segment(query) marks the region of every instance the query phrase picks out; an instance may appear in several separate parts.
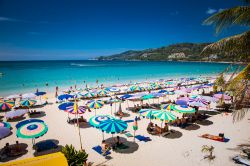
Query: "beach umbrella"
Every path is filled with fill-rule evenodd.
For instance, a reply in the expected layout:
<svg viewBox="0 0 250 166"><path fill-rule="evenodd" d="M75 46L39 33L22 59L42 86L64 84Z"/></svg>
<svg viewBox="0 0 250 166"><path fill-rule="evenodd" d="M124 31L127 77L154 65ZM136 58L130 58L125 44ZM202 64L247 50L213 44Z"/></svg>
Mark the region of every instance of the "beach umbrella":
<svg viewBox="0 0 250 166"><path fill-rule="evenodd" d="M191 98L189 99L189 103L187 103L191 106L204 107L206 107L208 105L207 101L205 99L199 98L193 98L195 99Z"/></svg>
<svg viewBox="0 0 250 166"><path fill-rule="evenodd" d="M101 100L90 100L89 102L88 100L87 106L92 109L95 109L95 116L96 114L96 109L98 109L104 106L104 102Z"/></svg>
<svg viewBox="0 0 250 166"><path fill-rule="evenodd" d="M110 87L112 88L107 88L105 89L111 92L120 92L120 89L115 87Z"/></svg>
<svg viewBox="0 0 250 166"><path fill-rule="evenodd" d="M208 102L214 102L214 103L218 101L219 99L209 96L201 96L199 97L207 101Z"/></svg>
<svg viewBox="0 0 250 166"><path fill-rule="evenodd" d="M46 94L46 92L36 92L35 95L37 96L41 96Z"/></svg>
<svg viewBox="0 0 250 166"><path fill-rule="evenodd" d="M71 92L71 90L70 89L66 89L62 91L66 94L70 94Z"/></svg>
<svg viewBox="0 0 250 166"><path fill-rule="evenodd" d="M0 125L0 139L1 139L9 135L10 135L11 131L10 129L6 127L1 127Z"/></svg>
<svg viewBox="0 0 250 166"><path fill-rule="evenodd" d="M66 107L73 106L75 104L72 102L65 102L67 103L63 103L58 106L59 109L62 110L66 110L68 108Z"/></svg>
<svg viewBox="0 0 250 166"><path fill-rule="evenodd" d="M82 109L84 108L79 108L77 102L75 101L74 103L72 112L77 113L77 117L79 113L79 112L84 110ZM82 149L82 143L80 129L78 116L77 119L78 132L80 143L81 151ZM84 111L85 113L85 108Z"/></svg>
<svg viewBox="0 0 250 166"><path fill-rule="evenodd" d="M189 102L189 97L182 97L177 99L180 100L184 101Z"/></svg>
<svg viewBox="0 0 250 166"><path fill-rule="evenodd" d="M99 124L103 121L110 120L110 119L114 119L115 118L109 115L97 115L92 117L89 119L89 121L90 125L94 127L99 128Z"/></svg>
<svg viewBox="0 0 250 166"><path fill-rule="evenodd" d="M122 99L127 99L133 96L134 95L128 94L126 94L119 97Z"/></svg>
<svg viewBox="0 0 250 166"><path fill-rule="evenodd" d="M155 97L153 94L145 94L147 95L143 95L141 98L141 99L146 100L151 99Z"/></svg>
<svg viewBox="0 0 250 166"><path fill-rule="evenodd" d="M176 93L173 91L167 91L169 92L165 92L165 94L170 95L174 95Z"/></svg>
<svg viewBox="0 0 250 166"><path fill-rule="evenodd" d="M63 111L70 113L71 114L82 114L86 112L86 107L82 106L77 107L77 108L76 110L74 105L72 106L65 107L67 108Z"/></svg>
<svg viewBox="0 0 250 166"><path fill-rule="evenodd" d="M16 94L12 94L14 95L10 95L5 98L9 99L15 99L20 98L20 95Z"/></svg>
<svg viewBox="0 0 250 166"><path fill-rule="evenodd" d="M33 93L24 93L26 94L22 94L22 99L33 99L37 96Z"/></svg>
<svg viewBox="0 0 250 166"><path fill-rule="evenodd" d="M6 122L0 122L0 127L5 127L10 129L11 127L10 123Z"/></svg>
<svg viewBox="0 0 250 166"><path fill-rule="evenodd" d="M174 103L178 105L185 105L183 106L187 105L187 101L183 100L178 100Z"/></svg>
<svg viewBox="0 0 250 166"><path fill-rule="evenodd" d="M180 95L186 95L188 93L186 91L180 90L175 90L175 92L174 90L175 94Z"/></svg>
<svg viewBox="0 0 250 166"><path fill-rule="evenodd" d="M181 105L176 105L175 107L174 105L174 109L176 112L183 113L195 113L195 109L194 108L183 105L179 106Z"/></svg>
<svg viewBox="0 0 250 166"><path fill-rule="evenodd" d="M42 136L47 133L48 129L47 125L45 124L43 120L37 119L28 119L30 120L25 120L20 122L16 125L17 131L16 135L18 136L16 137L28 139L32 139L32 143L34 144L35 142L34 138L38 138Z"/></svg>
<svg viewBox="0 0 250 166"><path fill-rule="evenodd" d="M113 102L115 106L115 113L116 111L116 103L119 103L123 101L117 98L111 98L107 101L110 103L111 109L111 116L112 114L112 106Z"/></svg>
<svg viewBox="0 0 250 166"><path fill-rule="evenodd" d="M168 111L174 110L174 105L172 104L164 104L166 105L161 105L161 109L164 110L170 110Z"/></svg>
<svg viewBox="0 0 250 166"><path fill-rule="evenodd" d="M165 90L162 90L158 91L158 93L167 93L169 91Z"/></svg>
<svg viewBox="0 0 250 166"><path fill-rule="evenodd" d="M158 119L162 121L172 121L176 119L176 116L169 111L166 111L162 110L157 112L156 112L152 115L157 119Z"/></svg>
<svg viewBox="0 0 250 166"><path fill-rule="evenodd" d="M61 100L67 100L71 98L73 99L75 97L73 95L65 94L58 96L58 99Z"/></svg>
<svg viewBox="0 0 250 166"><path fill-rule="evenodd" d="M110 120L102 121L99 125L99 129L103 131L104 132L113 134L115 133L119 133L127 129L128 126L126 122L118 119L108 119Z"/></svg>
<svg viewBox="0 0 250 166"><path fill-rule="evenodd" d="M144 90L144 88L137 85L134 85L130 87L129 90L133 92L136 91L140 91Z"/></svg>
<svg viewBox="0 0 250 166"><path fill-rule="evenodd" d="M37 101L35 100L31 100L27 99L29 100L22 100L20 103L21 106L24 106L29 107L35 105Z"/></svg>
<svg viewBox="0 0 250 166"><path fill-rule="evenodd" d="M5 117L7 118L5 119L14 119L22 116L28 112L27 110L21 109L17 109L19 110L14 110L6 113Z"/></svg>
<svg viewBox="0 0 250 166"><path fill-rule="evenodd" d="M95 93L91 92L88 92L82 95L84 97L90 98L95 97Z"/></svg>
<svg viewBox="0 0 250 166"><path fill-rule="evenodd" d="M152 119L154 118L153 115L155 113L159 111L160 110L152 109L141 109L139 112L141 116L145 117L151 120Z"/></svg>
<svg viewBox="0 0 250 166"><path fill-rule="evenodd" d="M231 97L227 95L222 93L217 93L219 94L214 94L213 97L217 99L219 99L230 100L231 98Z"/></svg>
<svg viewBox="0 0 250 166"><path fill-rule="evenodd" d="M4 100L0 101L0 110L4 111L9 110L15 105L15 102L12 100Z"/></svg>
<svg viewBox="0 0 250 166"><path fill-rule="evenodd" d="M103 89L99 91L98 90L98 95L102 96L106 96L108 93L108 91Z"/></svg>

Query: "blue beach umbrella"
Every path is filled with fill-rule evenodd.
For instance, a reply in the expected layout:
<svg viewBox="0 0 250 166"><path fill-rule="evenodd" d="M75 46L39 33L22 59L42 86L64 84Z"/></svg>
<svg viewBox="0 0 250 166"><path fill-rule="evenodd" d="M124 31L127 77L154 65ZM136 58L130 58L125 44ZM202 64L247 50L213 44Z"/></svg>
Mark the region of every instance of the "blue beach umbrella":
<svg viewBox="0 0 250 166"><path fill-rule="evenodd" d="M104 132L113 134L115 133L119 133L127 129L128 126L126 122L118 119L108 119L110 120L102 121L99 125L99 129L103 131Z"/></svg>
<svg viewBox="0 0 250 166"><path fill-rule="evenodd" d="M35 95L37 96L41 96L46 94L46 92L36 92Z"/></svg>
<svg viewBox="0 0 250 166"><path fill-rule="evenodd" d="M65 102L67 103L63 103L58 106L58 107L60 110L64 110L64 111L69 107L74 105L74 103L72 102Z"/></svg>
<svg viewBox="0 0 250 166"><path fill-rule="evenodd" d="M103 121L110 120L110 119L114 119L115 118L109 115L96 115L98 116L94 116L89 119L89 124L94 127L99 128L99 124Z"/></svg>
<svg viewBox="0 0 250 166"><path fill-rule="evenodd" d="M73 95L66 94L65 94L58 96L59 101L60 100L62 100L66 99L67 100L71 98L75 98L74 97Z"/></svg>

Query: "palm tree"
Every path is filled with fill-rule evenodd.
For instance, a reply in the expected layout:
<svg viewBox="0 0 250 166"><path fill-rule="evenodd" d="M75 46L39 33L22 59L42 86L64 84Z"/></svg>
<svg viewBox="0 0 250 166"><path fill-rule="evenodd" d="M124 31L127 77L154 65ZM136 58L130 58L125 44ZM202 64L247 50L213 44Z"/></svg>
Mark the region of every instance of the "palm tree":
<svg viewBox="0 0 250 166"><path fill-rule="evenodd" d="M227 56L231 57L234 63L239 61L248 62L248 64L240 73L236 75L239 69L240 68L236 68L232 75L227 83L225 83L224 90L228 90L232 92L234 96L233 104L234 110L233 114L234 116L234 121L242 119L245 115L249 108L250 103L249 99L250 87L250 43L250 29L244 33L222 39L205 47L202 52L203 55L208 55L212 53L219 53L217 54L223 53ZM245 0L247 6L239 6L224 10L213 15L205 20L204 23L206 25L214 25L217 33L221 32L224 29L235 25L250 27L250 5L249 7L250 0Z"/></svg>
<svg viewBox="0 0 250 166"><path fill-rule="evenodd" d="M205 159L209 159L210 161L215 159L215 156L213 155L214 147L213 146L203 145L202 148L201 152L202 151L204 153L210 153L203 158Z"/></svg>

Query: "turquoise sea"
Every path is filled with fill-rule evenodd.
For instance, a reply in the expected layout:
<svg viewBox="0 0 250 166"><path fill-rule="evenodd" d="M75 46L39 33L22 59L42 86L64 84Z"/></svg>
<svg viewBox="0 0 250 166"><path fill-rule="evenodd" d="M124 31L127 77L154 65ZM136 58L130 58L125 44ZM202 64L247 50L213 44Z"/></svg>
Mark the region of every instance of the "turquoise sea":
<svg viewBox="0 0 250 166"><path fill-rule="evenodd" d="M65 88L73 85L76 83L79 88L85 86L84 81L88 84L95 84L96 80L98 80L99 84L106 83L125 83L131 80L135 81L150 80L164 78L186 77L202 75L215 74L219 73L225 70L230 65L223 63L212 63L190 62L156 62L134 61L97 61L85 60L81 61L77 60L78 61L26 61L4 62L0 62L0 73L4 74L0 78L0 96L2 96L14 93L34 92L38 87L40 91L49 88L54 88L57 86ZM48 83L49 87L45 87L46 83Z"/></svg>

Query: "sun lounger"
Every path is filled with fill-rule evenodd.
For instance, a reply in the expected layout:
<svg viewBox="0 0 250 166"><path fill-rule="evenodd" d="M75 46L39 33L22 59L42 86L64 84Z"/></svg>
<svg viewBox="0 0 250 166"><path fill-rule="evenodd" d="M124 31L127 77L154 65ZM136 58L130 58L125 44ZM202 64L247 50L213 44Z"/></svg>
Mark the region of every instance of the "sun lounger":
<svg viewBox="0 0 250 166"><path fill-rule="evenodd" d="M37 152L39 152L52 149L56 149L58 147L57 144L50 140L45 140L47 141L44 141L37 143L34 145L34 150L35 148Z"/></svg>
<svg viewBox="0 0 250 166"><path fill-rule="evenodd" d="M127 120L124 122L129 123L134 122L134 120Z"/></svg>
<svg viewBox="0 0 250 166"><path fill-rule="evenodd" d="M233 159L236 163L241 164L248 166L250 166L250 160L246 159L248 158L243 158L240 156L235 156Z"/></svg>
<svg viewBox="0 0 250 166"><path fill-rule="evenodd" d="M137 140L146 142L151 141L150 137L146 137L141 135L138 135L134 137L137 139Z"/></svg>
<svg viewBox="0 0 250 166"><path fill-rule="evenodd" d="M205 134L201 136L200 137L213 140L221 142L226 142L224 143L229 142L230 139L221 137L219 136L212 135L208 134Z"/></svg>
<svg viewBox="0 0 250 166"><path fill-rule="evenodd" d="M110 150L108 150L104 153L106 154L103 154L101 146L98 145L98 146L93 147L92 149L101 155L106 156L111 154Z"/></svg>
<svg viewBox="0 0 250 166"><path fill-rule="evenodd" d="M133 137L133 135L129 132L128 132L124 134L128 137Z"/></svg>

